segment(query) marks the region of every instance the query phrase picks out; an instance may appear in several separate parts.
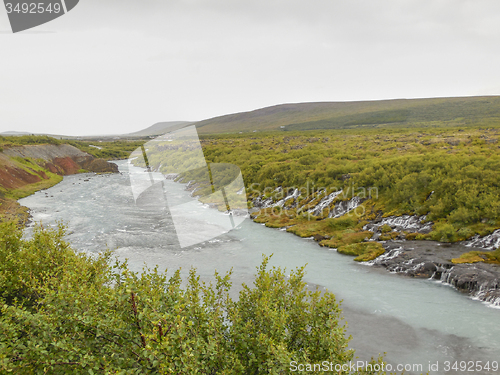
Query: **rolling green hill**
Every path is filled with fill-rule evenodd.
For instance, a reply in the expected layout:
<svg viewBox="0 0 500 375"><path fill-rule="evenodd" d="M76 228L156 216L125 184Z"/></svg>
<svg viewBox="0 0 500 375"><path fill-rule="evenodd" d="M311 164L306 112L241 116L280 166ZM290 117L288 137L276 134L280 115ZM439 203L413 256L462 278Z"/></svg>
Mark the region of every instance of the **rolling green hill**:
<svg viewBox="0 0 500 375"><path fill-rule="evenodd" d="M200 134L217 133L225 133L280 130L347 129L383 127L433 127L483 125L487 126L500 125L500 96L485 96L483 97L472 97L388 100L377 101L341 102L331 102L284 104L251 111L222 116L195 123Z"/></svg>

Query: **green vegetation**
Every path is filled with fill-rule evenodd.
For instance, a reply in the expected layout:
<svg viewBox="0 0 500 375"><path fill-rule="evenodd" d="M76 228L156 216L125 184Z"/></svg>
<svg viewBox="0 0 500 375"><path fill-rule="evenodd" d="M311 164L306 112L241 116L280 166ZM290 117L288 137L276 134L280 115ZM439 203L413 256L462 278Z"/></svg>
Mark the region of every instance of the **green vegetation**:
<svg viewBox="0 0 500 375"><path fill-rule="evenodd" d="M383 254L385 251L383 247L380 243L376 242L364 242L362 243L357 243L343 246L339 247L337 251L342 254L356 256L355 261L363 262L372 260Z"/></svg>
<svg viewBox="0 0 500 375"><path fill-rule="evenodd" d="M326 221L331 228L335 230L346 229L353 227L357 224L357 221L353 218L349 216L344 216L346 217L341 217L334 219L327 219Z"/></svg>
<svg viewBox="0 0 500 375"><path fill-rule="evenodd" d="M107 160L116 160L127 159L133 151L145 143L150 138L145 138L137 140L126 140L104 141L80 141L66 140L63 142L74 146L81 150L90 154L97 158L101 158Z"/></svg>
<svg viewBox="0 0 500 375"><path fill-rule="evenodd" d="M59 145L64 142L60 140L52 137L47 136L33 135L25 135L21 136L0 136L0 145L3 145L3 147L17 146L22 145L45 144Z"/></svg>
<svg viewBox="0 0 500 375"><path fill-rule="evenodd" d="M116 140L110 141L106 140L88 141L83 141L63 139L57 139L49 136L29 135L25 135L23 136L0 136L0 152L10 147L29 145L51 144L52 145L69 144L76 147L81 150L90 154L97 158L101 158L107 160L115 160L128 158L132 151L133 151L145 143L150 137L145 137L133 140Z"/></svg>
<svg viewBox="0 0 500 375"><path fill-rule="evenodd" d="M361 209L350 220L371 220L377 215L426 214L428 220L435 221L434 231L429 235L408 235L417 239L429 238L450 242L466 239L476 234L485 235L500 227L500 181L497 174L500 169L499 142L500 128L470 128L406 129L380 130L355 130L273 133L256 134L251 137L240 135L205 136L202 141L204 152L209 161L215 163L233 163L241 168L249 200L261 195L279 200L289 188L298 187L302 194L297 207L292 208L285 205L284 210L264 211L255 214L257 221L273 227L295 226L288 229L300 235L305 230L299 226L301 221L311 221L303 226L317 227L316 218L302 215L330 192L342 189L342 193L318 219L323 219L335 202L355 197L366 198ZM303 235L312 236L316 234L329 235L332 229L321 225L321 231L310 230ZM400 233L391 233L389 228L382 228L385 236L391 238ZM280 186L284 187L282 191L273 191ZM255 144L262 148L255 149Z"/></svg>
<svg viewBox="0 0 500 375"><path fill-rule="evenodd" d="M498 250L488 252L484 251L474 251L463 254L458 258L451 259L454 264L472 263L483 262L487 263L496 264L500 264L500 248L496 249Z"/></svg>
<svg viewBox="0 0 500 375"><path fill-rule="evenodd" d="M227 180L218 177L221 186L231 181L235 174L225 167L233 164L241 169L249 202L258 197L278 202L295 189L299 189L300 198L287 200L282 206L261 210L253 214L255 221L274 228L284 228L302 237L314 237L324 246L339 247L364 241L372 235L361 234L364 223L377 217L403 214L424 215L435 224L430 235L394 232L389 226L382 226L380 240L389 240L401 236L411 239L432 239L445 242L464 240L476 234L485 235L500 227L500 181L497 174L500 169L499 141L500 130L498 126L489 128L469 126L410 129L406 128L322 130L294 132L270 132L264 133L203 136L201 140L204 155L213 171L218 164ZM199 150L187 143L179 144L174 143L152 145L148 151L149 166L166 174L191 169L181 174L185 181L195 180L198 184L197 194L206 195L212 193L211 177L205 167L196 165L196 161L202 161ZM364 204L343 219L327 219L335 204L355 197L362 199ZM319 215L314 216L308 211L329 194L337 191L342 191Z"/></svg>
<svg viewBox="0 0 500 375"><path fill-rule="evenodd" d="M109 251L93 257L74 252L63 239L64 227L49 230L38 227L30 240L23 239L21 231L13 224L0 224L0 372L22 374L197 374L289 374L290 362L309 363L331 362L335 364L348 363L353 357L353 351L347 349L348 340L338 304L332 293L308 290L303 280L304 268L292 271L289 276L279 268L270 268L266 257L258 269L253 286L244 286L236 302L229 297L230 275L215 274L214 283L204 284L192 269L184 288L178 270L170 278L156 269L146 270L141 275L130 272L125 263L111 262L112 255ZM368 371L361 374L384 373Z"/></svg>

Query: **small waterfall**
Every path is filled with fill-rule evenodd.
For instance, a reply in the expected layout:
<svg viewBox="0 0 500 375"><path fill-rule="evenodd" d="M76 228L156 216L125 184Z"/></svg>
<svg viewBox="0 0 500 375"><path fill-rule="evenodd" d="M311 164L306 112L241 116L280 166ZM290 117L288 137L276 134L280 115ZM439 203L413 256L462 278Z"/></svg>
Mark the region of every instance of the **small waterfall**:
<svg viewBox="0 0 500 375"><path fill-rule="evenodd" d="M393 259L399 256L403 250L403 249L404 248L400 247L399 248L393 249L381 255L375 259L367 262L363 262L363 264L370 266L376 265L380 265L386 261Z"/></svg>
<svg viewBox="0 0 500 375"><path fill-rule="evenodd" d="M500 308L500 290L496 289L497 290L492 290L486 287L481 286L479 291L477 292L473 298L478 300L483 301L493 307Z"/></svg>
<svg viewBox="0 0 500 375"><path fill-rule="evenodd" d="M450 268L446 268L441 271L441 274L439 280L441 282L450 285L455 286L453 282L455 279L453 275L453 267Z"/></svg>
<svg viewBox="0 0 500 375"><path fill-rule="evenodd" d="M483 248L487 250L493 250L500 247L500 228L489 235L481 237L477 235L473 237L469 240L464 242L465 246L470 247L476 247Z"/></svg>
<svg viewBox="0 0 500 375"><path fill-rule="evenodd" d="M299 204L297 199L301 194L299 189L295 188L293 191L289 190L288 194L283 198L277 201L274 200L272 196L266 199L262 195L253 200L253 205L258 208L279 207L284 207L287 201L293 199L296 201L290 207L297 207ZM351 199L346 201L341 201L335 204L327 216L330 218L338 218L357 208L364 200L357 196L356 196ZM306 211L313 216L320 216L324 209L329 209L333 201L338 198L342 191L336 191L322 198L318 204ZM279 187L272 193L277 193L282 192L283 188ZM302 202L307 201L305 198Z"/></svg>
<svg viewBox="0 0 500 375"><path fill-rule="evenodd" d="M291 199L296 199L299 195L300 197L300 193L298 189L295 189L292 194L289 195L284 198L273 204L273 206L276 206L283 207L287 201Z"/></svg>
<svg viewBox="0 0 500 375"><path fill-rule="evenodd" d="M359 206L362 201L362 199L357 196L356 196L351 199L352 200L344 201L343 201L336 203L333 209L328 216L330 218L338 218L355 209Z"/></svg>
<svg viewBox="0 0 500 375"><path fill-rule="evenodd" d="M252 201L254 207L262 209L267 208L279 206L282 207L287 199L294 198L288 195L283 199L282 199L276 202L274 198L275 194L282 192L283 188L279 186L272 192L271 196L267 198L266 199L264 195L259 196ZM294 193L292 195L296 194L297 191L298 193L298 189L295 189Z"/></svg>
<svg viewBox="0 0 500 375"><path fill-rule="evenodd" d="M164 176L166 180L174 180L178 178L179 176L179 174L177 173L167 173L169 174L165 174Z"/></svg>
<svg viewBox="0 0 500 375"><path fill-rule="evenodd" d="M467 271L457 266L453 266L443 270L438 280L443 283L451 286L462 292L466 292L474 299L484 302L493 307L500 308L500 280L497 278L486 278L485 276L488 271L475 269Z"/></svg>
<svg viewBox="0 0 500 375"><path fill-rule="evenodd" d="M261 208L265 208L272 207L274 202L273 197L266 198L262 195L254 199L253 200L252 202L254 207ZM281 188L277 188L274 192L276 192L276 191Z"/></svg>
<svg viewBox="0 0 500 375"><path fill-rule="evenodd" d="M272 207L273 205L273 200L271 197L266 199L262 199L262 197L257 197L253 202L255 207L261 208L265 208Z"/></svg>
<svg viewBox="0 0 500 375"><path fill-rule="evenodd" d="M314 216L319 216L323 211L326 208L343 192L341 191L336 191L321 199L319 203L314 207L308 210L308 213L312 214Z"/></svg>
<svg viewBox="0 0 500 375"><path fill-rule="evenodd" d="M400 216L393 216L381 219L379 222L366 224L362 229L367 230L374 232L378 232L380 228L385 225L389 225L393 230L398 231L403 231L423 233L428 233L432 230L433 222L425 222L426 218L426 215L419 216L417 215L404 215Z"/></svg>

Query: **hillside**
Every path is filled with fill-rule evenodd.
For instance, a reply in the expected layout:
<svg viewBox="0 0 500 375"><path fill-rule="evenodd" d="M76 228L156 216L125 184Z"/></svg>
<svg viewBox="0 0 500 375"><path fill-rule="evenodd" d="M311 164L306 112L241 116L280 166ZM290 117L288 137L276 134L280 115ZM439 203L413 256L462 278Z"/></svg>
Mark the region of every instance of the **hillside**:
<svg viewBox="0 0 500 375"><path fill-rule="evenodd" d="M11 131L8 131L0 133L0 136L17 136L28 135L31 133L25 132Z"/></svg>
<svg viewBox="0 0 500 375"><path fill-rule="evenodd" d="M459 126L484 125L488 126L500 124L500 96L486 96L484 97L434 98L426 99L405 99L374 101L302 103L294 104L283 104L252 111L221 116L195 123L200 134L245 132L274 130L352 129L360 129L386 127L426 127Z"/></svg>
<svg viewBox="0 0 500 375"><path fill-rule="evenodd" d="M62 176L87 171L99 173L117 172L117 166L95 157L68 144L34 144L30 145L4 145L0 150L0 222L12 220L24 222L28 215L26 209L20 206L16 201L37 191L53 186L62 180Z"/></svg>

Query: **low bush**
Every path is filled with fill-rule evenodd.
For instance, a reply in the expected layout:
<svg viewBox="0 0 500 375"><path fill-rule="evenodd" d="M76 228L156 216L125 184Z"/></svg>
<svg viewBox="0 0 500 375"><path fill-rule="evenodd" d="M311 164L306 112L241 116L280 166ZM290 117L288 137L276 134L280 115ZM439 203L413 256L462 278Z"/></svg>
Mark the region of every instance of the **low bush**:
<svg viewBox="0 0 500 375"><path fill-rule="evenodd" d="M65 228L50 229L36 228L32 239L23 240L21 231L12 224L0 224L0 372L22 374L252 374L280 374L290 372L290 362L307 363L329 362L342 365L353 359L353 351L349 350L340 308L333 293L308 290L304 279L304 267L286 274L281 268L269 268L266 256L257 271L253 287L244 285L237 301L229 298L230 274L222 275L215 273L214 282L208 284L202 283L195 270L191 270L185 288L178 269L170 278L155 268L139 274L129 271L126 263L112 262L110 252L94 257L74 252L63 239Z"/></svg>

